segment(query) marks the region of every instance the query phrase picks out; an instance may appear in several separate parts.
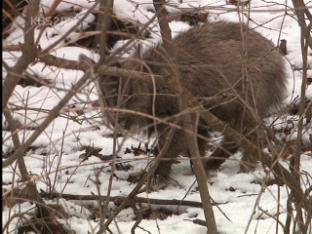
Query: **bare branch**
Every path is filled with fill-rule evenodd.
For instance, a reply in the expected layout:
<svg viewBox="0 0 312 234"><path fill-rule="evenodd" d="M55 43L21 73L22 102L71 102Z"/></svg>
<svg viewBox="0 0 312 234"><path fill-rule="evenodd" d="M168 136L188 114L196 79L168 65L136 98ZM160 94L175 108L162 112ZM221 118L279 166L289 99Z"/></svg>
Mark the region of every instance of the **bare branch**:
<svg viewBox="0 0 312 234"><path fill-rule="evenodd" d="M36 25L32 23L32 18L38 16L39 6L40 0L31 0L28 5L27 9L24 32L24 43L22 46L22 54L16 63L13 68L7 71L8 72L3 85L2 92L3 90L2 111L7 105L8 101L12 94L16 86L21 78L21 74L27 69L28 65L34 61L37 55L37 49L35 45L34 38L34 33Z"/></svg>
<svg viewBox="0 0 312 234"><path fill-rule="evenodd" d="M199 189L206 221L207 225L208 234L217 234L217 228L215 219L211 203L211 200L207 184L207 178L200 155L197 139L197 134L199 117L198 112L194 114L192 113L182 116L181 120L183 128L190 129L194 134L186 134L185 139L188 145L188 149L191 157L197 182L198 182ZM171 58L173 58L175 53L175 49L172 45L171 29L170 29L167 18L167 12L165 8L165 0L154 0L153 3L155 8L159 23L161 34L163 41L164 47L168 56L168 60L171 64ZM182 112L193 106L191 103L188 103L187 98L184 94L185 89L182 85L180 81L180 74L177 68L173 65L172 65L169 72L172 74L171 80L172 79L173 88L179 95L179 111Z"/></svg>
<svg viewBox="0 0 312 234"><path fill-rule="evenodd" d="M46 199L51 199L62 198L67 200L88 201L97 200L106 201L107 199L111 202L113 202L117 204L119 204L124 200L127 198L123 196L110 196L86 195L62 194L63 193L49 193L41 192L41 196ZM188 206L193 207L202 208L202 203L200 202L184 200L179 200L171 199L173 200L165 199L160 199L146 198L135 196L132 198L132 202L137 203L142 203L156 205L162 205L183 206ZM212 203L212 205L220 205L220 203Z"/></svg>

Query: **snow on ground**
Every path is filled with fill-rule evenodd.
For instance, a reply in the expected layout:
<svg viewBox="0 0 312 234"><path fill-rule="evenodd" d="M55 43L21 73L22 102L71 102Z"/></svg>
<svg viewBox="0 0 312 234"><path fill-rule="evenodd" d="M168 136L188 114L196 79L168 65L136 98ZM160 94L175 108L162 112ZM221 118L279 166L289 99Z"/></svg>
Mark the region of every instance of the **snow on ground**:
<svg viewBox="0 0 312 234"><path fill-rule="evenodd" d="M110 135L111 130L101 126L99 109L90 104L98 98L93 84L89 84L68 103L67 108L44 132L33 144L34 150L28 152L25 158L26 163L32 174L36 175L38 188L47 191L49 183L56 192L84 195L97 194L95 182L96 173L99 173L101 195L106 195L111 168L108 162L103 162L100 158L93 156L84 161L81 158L87 145L101 149L99 153L104 156L112 154L113 139ZM212 198L221 205L214 208L217 225L221 233L233 234L250 233L276 233L276 222L272 217L276 216L279 201L279 221L284 222L286 218L286 202L289 191L283 186L272 185L266 187L260 184L267 177L260 165L252 173L239 173L239 153L237 153L216 172L212 173L209 179L209 187ZM52 81L52 89L48 87L18 86L10 102L15 109L14 118L28 127L19 132L20 139L27 139L37 125L46 117L48 113L83 74L79 71L60 69L37 63L29 66L28 73L37 74ZM288 53L285 59L289 81L288 88L289 94L284 102L289 103L298 97L300 93L302 75L300 71L292 72L291 67L301 68L302 64L300 49L300 31L292 12L284 18L284 12L271 10L284 10L284 0L279 4L258 0L253 0L250 7L256 11L251 11L249 25L277 45L279 37L287 40ZM172 234L195 233L206 233L206 228L192 223L194 218L205 219L201 208L169 206L165 208L172 210L174 214L164 219L144 219L139 225L151 233L168 233ZM125 153L127 149L138 146L140 142L147 142L140 136L134 136L123 142L123 138L117 138L120 145L117 162L127 166L128 170L120 169L115 172L111 194L113 196L127 196L136 184L128 181L129 174L138 174L145 168L149 160L145 154ZM173 166L170 183L164 190L148 193L143 193L139 196L151 198L201 201L188 160L181 158L180 163ZM78 233L95 233L99 222L90 219L90 211L85 207L95 206L95 202L67 201L60 198L59 202L71 216L63 222ZM74 9L82 9L80 16L46 29L46 33L40 38L40 46L44 49L60 38L70 27L76 23L88 7L92 6L91 0L63 1L58 7L58 12ZM140 1L136 0L115 0L114 11L118 17L145 24L153 15L153 6L151 0ZM209 20L220 20L239 21L236 11L228 11L224 13L224 9L236 9L232 6L225 5L225 1L212 0L184 1L180 4L177 0L167 9L171 12L176 12L177 8L210 7ZM52 54L64 58L78 60L80 54L84 54L95 61L99 58L96 53L80 47L69 46L63 41ZM113 233L131 233L135 216L132 209L128 208L121 212L116 219L116 225L110 225ZM303 189L312 185L312 152L306 152L302 157L302 173L310 176L302 176ZM21 186L19 173L10 167L3 170L3 183L5 188L11 188L14 180L14 186ZM3 223L4 225L12 214L33 209L32 204L24 203L9 209L3 209ZM18 28L14 29L3 45L23 42L22 31ZM172 21L170 25L175 36L191 27L186 22ZM156 21L151 28L153 33L147 44L146 49L160 42L159 31ZM3 130L3 155L13 150L9 132ZM2 56L8 65L13 65L21 53L5 51ZM304 140L308 143L312 131L307 122ZM95 19L92 14L84 20L83 29ZM42 0L43 9L47 10L52 1ZM14 230L19 221L15 218L10 225L10 230ZM307 88L307 96L312 99L312 84ZM312 54L310 50L308 62L310 69L312 66ZM126 42L118 41L113 50ZM287 117L296 123L298 116ZM135 233L146 233L146 231L138 228ZM27 114L22 107L28 106ZM245 229L250 220L249 230ZM280 225L278 234L283 232ZM307 74L312 75L311 68ZM280 188L280 198L277 195ZM39 35L38 29L35 35ZM292 3L288 2L290 8Z"/></svg>

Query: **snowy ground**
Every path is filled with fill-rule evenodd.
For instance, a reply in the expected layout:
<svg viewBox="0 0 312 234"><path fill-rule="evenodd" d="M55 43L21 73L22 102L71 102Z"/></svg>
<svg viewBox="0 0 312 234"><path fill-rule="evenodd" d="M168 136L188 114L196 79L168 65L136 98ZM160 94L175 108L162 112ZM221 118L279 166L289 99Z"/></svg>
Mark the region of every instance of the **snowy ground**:
<svg viewBox="0 0 312 234"><path fill-rule="evenodd" d="M62 113L33 144L33 150L28 152L25 161L31 173L36 176L38 188L48 192L48 188L63 193L85 195L98 194L95 183L95 175L99 173L101 195L106 195L111 168L108 160L104 161L93 155L83 162L82 157L87 146L101 149L99 153L103 156L112 154L113 139L110 135L111 131L100 125L99 109L90 104L98 98L93 84L89 84L73 98ZM279 208L279 220L284 224L286 217L286 203L289 192L286 186L271 185L267 187L260 183L267 177L260 165L253 173L238 173L240 153L237 153L209 178L209 186L212 199L221 205L214 208L217 225L221 233L233 234L252 233L276 233L276 216ZM28 72L38 75L52 81L52 89L48 87L18 86L10 100L14 110L14 117L26 127L19 133L20 139L25 140L47 115L47 111L57 104L74 83L84 74L80 71L57 69L37 62L29 67ZM290 68L300 68L302 64L300 49L300 30L292 12L284 18L284 0L277 4L268 1L252 0L251 5L250 26L261 33L275 44L279 43L278 38L287 40L288 53L285 59L289 81L289 94L284 103L289 103L299 96L301 84L301 70L294 71ZM192 219L205 219L201 208L166 206L173 214L163 219L143 219L139 226L147 230L137 229L136 233L201 233L206 233L206 228L193 223ZM125 141L120 147L118 163L125 165L115 172L111 194L113 196L127 196L136 184L129 181L129 174L137 174L145 168L150 159L144 154L125 153L126 149L138 146L140 142L144 143L148 140L141 136L134 136ZM147 194L143 193L139 196L151 198L201 201L188 160L181 158L180 163L173 166L169 185L163 190ZM96 233L98 226L98 220L89 218L96 206L95 202L83 202L60 199L48 202L61 204L70 216L62 221L78 233ZM154 14L149 10L154 9L150 0L144 0L144 4L135 4L143 1L115 0L114 11L121 18L129 19L144 24ZM238 21L237 12L220 10L221 6L233 10L233 6L225 5L225 1L202 0L204 1L186 1L182 4L178 4L179 1L170 1L181 8L212 6L220 6L210 11L209 20L221 20ZM68 22L61 22L54 27L48 28L40 41L41 48L45 48L56 40L79 19L76 17ZM121 212L116 219L116 223L110 226L113 233L131 233L135 216L132 209L128 208ZM60 57L77 60L80 54L84 54L97 61L98 55L84 48L69 46L63 43L53 53ZM302 156L302 186L304 190L312 184L312 151L306 151ZM3 170L3 184L6 189L20 186L20 175L12 166ZM3 208L3 225L15 213L34 209L27 201L10 209ZM72 7L83 8L81 16L91 4L88 0L62 2L57 10L63 11ZM23 41L21 29L15 28L3 44L16 44ZM3 154L10 152L13 146L9 132L3 130ZM191 27L188 23L173 21L170 25L174 34L184 31ZM14 64L21 53L4 51L3 58L8 65ZM157 26L151 29L153 33L150 42L155 43L159 42L159 30ZM309 135L312 135L312 126L306 123L305 128L305 143L309 144ZM85 19L85 27L95 19L92 14ZM288 116L281 120L289 119L296 124L299 116ZM312 99L312 85L308 85L307 96ZM14 230L18 221L17 217L10 225L10 230ZM52 1L42 0L42 5L48 7ZM310 51L308 64L312 68L312 51ZM177 10L173 7L169 7L170 12ZM282 233L282 226L279 226L278 233ZM19 107L28 107L27 112ZM307 76L312 77L311 68ZM124 140L119 137L119 143ZM312 7L311 1L308 6ZM292 7L289 0L288 5Z"/></svg>

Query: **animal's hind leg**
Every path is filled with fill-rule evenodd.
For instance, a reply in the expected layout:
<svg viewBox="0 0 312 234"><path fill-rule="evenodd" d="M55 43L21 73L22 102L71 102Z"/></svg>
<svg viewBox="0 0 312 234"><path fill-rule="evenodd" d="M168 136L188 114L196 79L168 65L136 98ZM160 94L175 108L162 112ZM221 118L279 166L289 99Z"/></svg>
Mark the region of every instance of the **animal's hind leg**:
<svg viewBox="0 0 312 234"><path fill-rule="evenodd" d="M209 170L215 170L219 168L223 162L227 159L238 150L239 147L238 147L237 143L230 139L232 138L227 135L225 135L220 147L217 148L209 157L206 161L205 166L206 169Z"/></svg>
<svg viewBox="0 0 312 234"><path fill-rule="evenodd" d="M244 148L241 149L242 153L242 157L240 161L240 171L243 172L248 172L255 169L257 162L252 155L251 155L247 152L246 152ZM260 128L251 133L252 134L248 134L247 138L254 144L261 149L263 149L265 144L265 137L263 129Z"/></svg>
<svg viewBox="0 0 312 234"><path fill-rule="evenodd" d="M205 167L209 170L214 170L219 168L224 161L237 151L240 147L239 139L233 139L233 137L229 135L225 134L221 146L216 149L208 159ZM264 134L261 134L261 129L257 123L249 116L245 112L240 119L239 117L239 122L234 123L232 126L235 130L241 132L241 134L255 144L261 142L261 136ZM242 153L243 155L242 159L240 163L240 167L241 171L248 171L253 168L256 163L245 151L246 150L242 149Z"/></svg>

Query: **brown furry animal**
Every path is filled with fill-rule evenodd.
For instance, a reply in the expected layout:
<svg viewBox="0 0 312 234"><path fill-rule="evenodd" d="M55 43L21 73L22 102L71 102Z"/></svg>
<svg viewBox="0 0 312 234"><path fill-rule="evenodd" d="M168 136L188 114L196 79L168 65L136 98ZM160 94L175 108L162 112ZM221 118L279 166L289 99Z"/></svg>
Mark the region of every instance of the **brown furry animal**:
<svg viewBox="0 0 312 234"><path fill-rule="evenodd" d="M162 76L155 78L155 84L141 80L112 77L105 77L101 82L101 87L108 105L116 106L170 120L176 120L176 118L169 119L179 112L176 92L169 83L171 81L170 72L172 64L178 69L182 85L209 110L220 119L253 138L255 134L251 134L258 126L255 116L262 120L272 107L278 107L282 100L285 89L285 79L283 59L272 43L255 31L249 30L246 26L236 23L222 22L208 23L195 27L175 38L172 43L174 54L169 64L165 49L162 45L148 51L142 60L129 60L119 66L151 73ZM230 141L225 134L222 146L213 153L214 159L210 158L206 163L206 168L218 168L222 162L238 149L237 145ZM167 154L167 158L173 158L180 154L188 154L184 131L176 131L173 140ZM147 125L152 126L153 120L142 116L130 114L121 114L120 118L126 128L137 126L143 127ZM158 173L165 178L169 174L171 165L170 161L162 161L159 166ZM166 125L158 124L156 128L159 133L159 147L163 146L166 140ZM200 121L198 131L204 138L209 136L209 126L205 126L204 122ZM203 138L198 138L200 152L204 155L207 143ZM118 86L122 94L117 98ZM154 131L154 127L149 128Z"/></svg>

